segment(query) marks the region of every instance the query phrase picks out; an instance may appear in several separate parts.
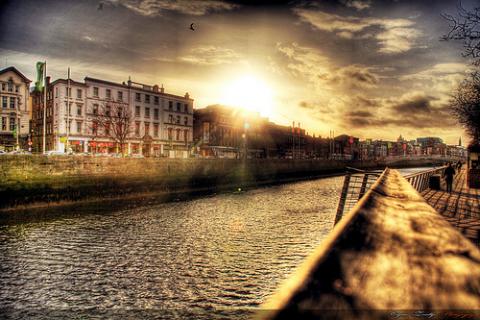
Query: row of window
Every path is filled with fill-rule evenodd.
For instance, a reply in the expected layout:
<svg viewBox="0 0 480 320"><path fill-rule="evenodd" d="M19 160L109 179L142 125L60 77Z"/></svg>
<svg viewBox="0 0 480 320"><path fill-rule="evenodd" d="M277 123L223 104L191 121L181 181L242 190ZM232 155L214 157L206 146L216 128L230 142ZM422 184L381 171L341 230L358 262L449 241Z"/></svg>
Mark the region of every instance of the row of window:
<svg viewBox="0 0 480 320"><path fill-rule="evenodd" d="M107 88L105 90L105 95L106 99L112 99L112 90ZM100 98L99 90L100 92L99 87L93 87L93 96L98 98L99 96ZM124 98L123 91L117 91L117 94L116 99L119 101L123 101L123 96Z"/></svg>
<svg viewBox="0 0 480 320"><path fill-rule="evenodd" d="M139 106L135 106L135 117L140 117L141 115L141 107ZM149 107L145 107L144 113L144 117L146 118L150 118L151 115ZM154 119L157 120L159 119L159 110L158 108L154 108L153 111Z"/></svg>
<svg viewBox="0 0 480 320"><path fill-rule="evenodd" d="M7 81L9 82L2 82L1 85L2 91L14 92L14 88L15 90L15 92L18 93L20 89L20 85L14 85L13 81L11 80Z"/></svg>
<svg viewBox="0 0 480 320"><path fill-rule="evenodd" d="M16 118L12 117L8 118L7 117L3 117L1 118L2 122L1 125L2 131L14 131L16 126Z"/></svg>
<svg viewBox="0 0 480 320"><path fill-rule="evenodd" d="M186 103L183 104L179 102L176 102L175 111L188 113L188 104ZM76 89L76 99L82 99L83 95L83 89ZM112 99L112 89L105 89L105 95L106 99ZM99 87L93 87L93 96L98 98L100 89ZM144 98L144 103L151 103L151 95L145 93ZM123 101L123 91L117 91L117 101ZM168 101L168 105L169 111L174 111L174 101ZM140 102L142 101L141 97L141 93L136 92L135 95L135 100ZM65 92L66 96L71 97L71 89L73 88L66 87ZM153 101L155 105L159 105L159 96L153 96ZM58 88L56 88L55 97L58 97ZM49 98L51 98L51 91L47 94L49 94Z"/></svg>
<svg viewBox="0 0 480 320"><path fill-rule="evenodd" d="M16 109L17 105L21 104L20 103L20 98L18 97L10 97L2 96L2 107L3 109L7 109L8 107L11 109Z"/></svg>
<svg viewBox="0 0 480 320"><path fill-rule="evenodd" d="M181 124L181 117L177 115L175 119L173 115L169 115L168 122L166 123L175 124ZM188 117L184 117L184 121L183 123L186 127L189 124L188 119Z"/></svg>

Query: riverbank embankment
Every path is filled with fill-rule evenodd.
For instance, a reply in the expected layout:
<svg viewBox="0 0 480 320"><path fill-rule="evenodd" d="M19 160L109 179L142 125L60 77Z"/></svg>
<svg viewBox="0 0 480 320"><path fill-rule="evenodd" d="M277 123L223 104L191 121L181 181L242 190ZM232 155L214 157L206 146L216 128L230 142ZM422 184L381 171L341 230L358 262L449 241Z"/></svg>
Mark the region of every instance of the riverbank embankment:
<svg viewBox="0 0 480 320"><path fill-rule="evenodd" d="M170 199L172 195L183 195L223 191L231 191L268 184L289 182L342 173L347 166L365 169L378 169L386 167L413 167L428 166L443 163L445 159L433 158L413 159L401 159L385 161L296 160L276 159L253 159L243 160L221 159L169 159L147 158L143 159L129 158L87 157L67 157L63 156L51 157L35 156L1 156L0 161L0 212L8 212L16 210L89 201L114 200L123 200L141 195L160 196Z"/></svg>

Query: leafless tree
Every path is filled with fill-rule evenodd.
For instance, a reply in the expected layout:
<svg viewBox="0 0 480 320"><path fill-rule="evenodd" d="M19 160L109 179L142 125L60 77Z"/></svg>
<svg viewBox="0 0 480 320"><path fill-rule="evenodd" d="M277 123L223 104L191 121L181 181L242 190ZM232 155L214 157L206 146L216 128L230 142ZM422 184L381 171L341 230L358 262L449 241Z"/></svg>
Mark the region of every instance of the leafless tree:
<svg viewBox="0 0 480 320"><path fill-rule="evenodd" d="M469 10L465 9L459 1L456 17L447 13L442 15L449 23L450 27L450 31L441 38L444 40L449 40L462 41L464 48L463 56L473 59L473 70L470 74L458 87L452 96L450 105L453 113L461 125L464 127L471 137L474 143L480 143L480 72L478 69L480 66L480 6L474 8Z"/></svg>
<svg viewBox="0 0 480 320"><path fill-rule="evenodd" d="M455 16L448 14L441 14L450 24L450 31L441 38L444 40L450 40L463 41L464 49L463 56L473 58L474 60L474 64L480 66L480 6L469 10L465 9L460 2L458 6L458 14Z"/></svg>
<svg viewBox="0 0 480 320"><path fill-rule="evenodd" d="M467 131L472 138L474 143L480 143L480 72L474 72L460 84L452 98L451 105L453 112L459 122Z"/></svg>
<svg viewBox="0 0 480 320"><path fill-rule="evenodd" d="M93 110L92 121L91 128L92 126L92 134L96 136L102 135L110 138L117 143L120 147L123 156L125 153L125 148L127 140L132 131L132 127L133 117L130 109L127 104L112 102L108 102L100 106L99 106L97 110Z"/></svg>

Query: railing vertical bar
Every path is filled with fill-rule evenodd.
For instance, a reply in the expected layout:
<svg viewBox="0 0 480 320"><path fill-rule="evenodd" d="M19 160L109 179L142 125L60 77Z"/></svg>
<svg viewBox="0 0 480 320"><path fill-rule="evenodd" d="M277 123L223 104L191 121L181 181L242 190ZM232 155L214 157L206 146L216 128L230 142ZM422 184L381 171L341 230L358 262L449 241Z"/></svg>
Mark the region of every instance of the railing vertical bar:
<svg viewBox="0 0 480 320"><path fill-rule="evenodd" d="M369 174L365 173L363 177L362 182L359 193L358 200L360 200L363 196L365 194L368 181L369 177Z"/></svg>
<svg viewBox="0 0 480 320"><path fill-rule="evenodd" d="M343 213L347 196L348 191L350 182L351 175L347 173L345 176L344 183L342 188L342 192L340 197L339 204L338 206L334 224L336 224L340 220L343 215Z"/></svg>

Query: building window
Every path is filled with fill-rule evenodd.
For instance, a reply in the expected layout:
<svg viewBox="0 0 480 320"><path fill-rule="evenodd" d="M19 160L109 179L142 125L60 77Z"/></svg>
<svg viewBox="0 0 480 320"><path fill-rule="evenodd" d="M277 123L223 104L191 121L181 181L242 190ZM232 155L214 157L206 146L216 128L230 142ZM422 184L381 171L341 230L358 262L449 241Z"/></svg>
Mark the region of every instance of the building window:
<svg viewBox="0 0 480 320"><path fill-rule="evenodd" d="M135 134L136 136L140 136L140 122L136 122L135 125Z"/></svg>
<svg viewBox="0 0 480 320"><path fill-rule="evenodd" d="M93 104L93 107L92 112L94 115L98 115L98 104Z"/></svg>
<svg viewBox="0 0 480 320"><path fill-rule="evenodd" d="M176 119L176 124L180 124L180 116L177 116Z"/></svg>
<svg viewBox="0 0 480 320"><path fill-rule="evenodd" d="M15 101L16 101L15 97L10 97L10 109L15 109Z"/></svg>
<svg viewBox="0 0 480 320"><path fill-rule="evenodd" d="M187 142L188 140L188 133L189 131L188 130L184 130L184 141Z"/></svg>
<svg viewBox="0 0 480 320"><path fill-rule="evenodd" d="M3 81L2 83L2 91L5 91L6 89L6 85Z"/></svg>
<svg viewBox="0 0 480 320"><path fill-rule="evenodd" d="M6 117L2 117L2 131L6 131L7 129L7 119Z"/></svg>
<svg viewBox="0 0 480 320"><path fill-rule="evenodd" d="M122 101L123 101L123 93L122 91L118 91L117 94L117 100Z"/></svg>
<svg viewBox="0 0 480 320"><path fill-rule="evenodd" d="M110 123L105 123L104 127L104 131L106 136L110 135Z"/></svg>
<svg viewBox="0 0 480 320"><path fill-rule="evenodd" d="M77 116L81 116L82 114L82 105L78 104L77 105Z"/></svg>
<svg viewBox="0 0 480 320"><path fill-rule="evenodd" d="M99 95L99 88L97 87L93 87L93 95L94 97L98 97Z"/></svg>
<svg viewBox="0 0 480 320"><path fill-rule="evenodd" d="M93 121L92 124L92 134L95 136L97 136L98 130L98 123L97 121Z"/></svg>
<svg viewBox="0 0 480 320"><path fill-rule="evenodd" d="M58 98L58 87L56 87L55 90L55 97Z"/></svg>
<svg viewBox="0 0 480 320"><path fill-rule="evenodd" d="M19 91L20 87L18 84L15 88L15 92L18 93Z"/></svg>
<svg viewBox="0 0 480 320"><path fill-rule="evenodd" d="M67 87L65 87L65 94L67 97L71 97L71 88Z"/></svg>
<svg viewBox="0 0 480 320"><path fill-rule="evenodd" d="M145 118L150 118L150 108L146 107L145 110Z"/></svg>
<svg viewBox="0 0 480 320"><path fill-rule="evenodd" d="M14 131L16 126L16 122L15 118L10 118L10 124L9 122L10 126L10 131Z"/></svg>
<svg viewBox="0 0 480 320"><path fill-rule="evenodd" d="M106 106L105 111L106 116L110 116L111 114L111 106Z"/></svg>
<svg viewBox="0 0 480 320"><path fill-rule="evenodd" d="M170 114L169 116L169 120L168 123L173 123L173 115Z"/></svg>
<svg viewBox="0 0 480 320"><path fill-rule="evenodd" d="M77 89L77 98L80 99L82 98L82 90L81 89Z"/></svg>
<svg viewBox="0 0 480 320"><path fill-rule="evenodd" d="M157 105L159 104L159 97L158 96L154 96L154 104Z"/></svg>
<svg viewBox="0 0 480 320"><path fill-rule="evenodd" d="M136 106L135 109L135 117L140 117L140 106Z"/></svg>
<svg viewBox="0 0 480 320"><path fill-rule="evenodd" d="M150 133L150 123L147 122L146 121L144 125L145 129L145 135L149 135Z"/></svg>
<svg viewBox="0 0 480 320"><path fill-rule="evenodd" d="M4 96L2 98L2 108L6 109L7 107L7 98L8 97Z"/></svg>
<svg viewBox="0 0 480 320"><path fill-rule="evenodd" d="M141 101L141 94L140 93L136 93L135 96L136 101Z"/></svg>
<svg viewBox="0 0 480 320"><path fill-rule="evenodd" d="M157 120L159 119L159 109L155 108L157 109L154 109L154 119Z"/></svg>
<svg viewBox="0 0 480 320"><path fill-rule="evenodd" d="M179 141L180 139L180 134L181 130L179 129L177 129L176 132L176 140Z"/></svg>
<svg viewBox="0 0 480 320"><path fill-rule="evenodd" d="M184 117L184 125L188 125L188 117Z"/></svg>
<svg viewBox="0 0 480 320"><path fill-rule="evenodd" d="M184 104L184 112L187 113L188 113L188 104Z"/></svg>
<svg viewBox="0 0 480 320"><path fill-rule="evenodd" d="M172 128L168 128L168 139L171 140L173 139L173 130Z"/></svg>
<svg viewBox="0 0 480 320"><path fill-rule="evenodd" d="M181 103L177 102L176 107L177 105L177 111L180 112L181 110Z"/></svg>
<svg viewBox="0 0 480 320"><path fill-rule="evenodd" d="M11 79L8 83L8 91L11 92L13 91L13 83Z"/></svg>
<svg viewBox="0 0 480 320"><path fill-rule="evenodd" d="M173 102L171 101L169 101L169 110L173 110Z"/></svg>
<svg viewBox="0 0 480 320"><path fill-rule="evenodd" d="M158 137L159 131L159 124L155 123L154 126L154 137Z"/></svg>
<svg viewBox="0 0 480 320"><path fill-rule="evenodd" d="M145 101L146 103L150 103L150 95L146 94L145 95Z"/></svg>
<svg viewBox="0 0 480 320"><path fill-rule="evenodd" d="M71 104L65 106L65 113L69 115L70 116L72 116L72 109L71 111L72 107L72 103L69 103Z"/></svg>
<svg viewBox="0 0 480 320"><path fill-rule="evenodd" d="M77 121L76 126L77 124L77 133L82 133L82 123L81 121Z"/></svg>

